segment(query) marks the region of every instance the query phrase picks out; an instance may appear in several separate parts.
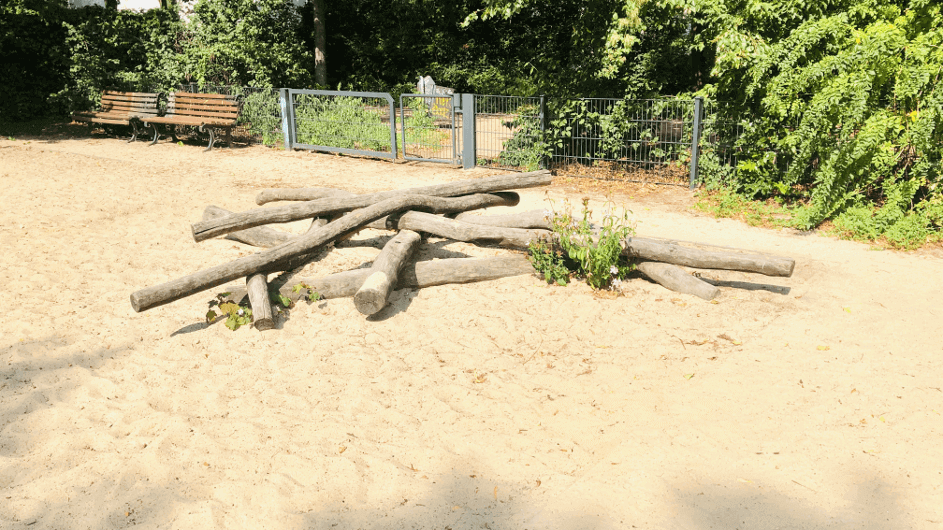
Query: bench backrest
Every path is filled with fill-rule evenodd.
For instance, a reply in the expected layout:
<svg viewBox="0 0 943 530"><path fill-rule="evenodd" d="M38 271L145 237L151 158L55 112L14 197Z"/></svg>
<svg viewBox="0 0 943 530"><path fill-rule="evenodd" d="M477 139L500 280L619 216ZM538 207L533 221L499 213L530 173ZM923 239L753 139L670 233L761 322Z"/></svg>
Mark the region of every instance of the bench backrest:
<svg viewBox="0 0 943 530"><path fill-rule="evenodd" d="M101 112L120 114L127 114L131 116L158 116L158 102L159 94L155 93L145 93L110 91L104 91L102 95L101 104Z"/></svg>
<svg viewBox="0 0 943 530"><path fill-rule="evenodd" d="M221 94L206 94L182 92L176 92L168 96L165 116L185 116L235 122L239 113L240 105L234 97Z"/></svg>

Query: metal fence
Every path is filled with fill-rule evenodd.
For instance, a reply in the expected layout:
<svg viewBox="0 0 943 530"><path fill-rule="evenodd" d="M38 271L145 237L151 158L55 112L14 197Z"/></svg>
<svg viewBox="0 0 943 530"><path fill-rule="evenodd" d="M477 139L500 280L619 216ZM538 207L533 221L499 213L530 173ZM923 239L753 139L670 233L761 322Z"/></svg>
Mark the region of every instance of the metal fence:
<svg viewBox="0 0 943 530"><path fill-rule="evenodd" d="M282 89L280 105L284 114L282 123L283 133L286 139L286 148L297 148L349 154L358 154L397 159L397 150L394 100L386 93L307 90Z"/></svg>
<svg viewBox="0 0 943 530"><path fill-rule="evenodd" d="M549 166L560 174L605 179L672 184L691 184L696 177L697 138L700 126L701 102L697 99L645 99L583 98L554 100L548 103L550 119L554 126L548 128L546 140L549 144L551 162Z"/></svg>
<svg viewBox="0 0 943 530"><path fill-rule="evenodd" d="M532 171L544 166L545 152L543 139L544 127L544 97L524 97L493 95L475 95L475 113L476 165L486 167L503 169Z"/></svg>
<svg viewBox="0 0 943 530"><path fill-rule="evenodd" d="M463 124L462 119L463 115L455 112L453 96L434 96L418 94L401 94L400 99L400 128L403 156L407 160L441 162L456 164L460 161L461 140L458 132Z"/></svg>

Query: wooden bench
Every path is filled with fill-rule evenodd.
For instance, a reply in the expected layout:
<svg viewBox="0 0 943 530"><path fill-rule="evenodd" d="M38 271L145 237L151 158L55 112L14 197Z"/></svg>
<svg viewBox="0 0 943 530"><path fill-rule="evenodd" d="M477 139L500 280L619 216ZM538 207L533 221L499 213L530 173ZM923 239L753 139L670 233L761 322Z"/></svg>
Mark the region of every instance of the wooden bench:
<svg viewBox="0 0 943 530"><path fill-rule="evenodd" d="M135 141L139 132L136 124L146 118L159 115L158 102L160 97L159 93L148 93L109 91L104 91L101 100L100 111L86 111L74 112L72 116L75 121L113 125L132 125L133 133L129 142Z"/></svg>
<svg viewBox="0 0 943 530"><path fill-rule="evenodd" d="M176 92L168 96L166 110L164 116L158 116L143 118L143 122L154 127L154 138L150 145L156 144L159 139L159 133L157 125L170 125L173 137L176 142L176 137L172 127L177 125L198 127L201 132L208 130L210 137L209 143L205 151L211 150L216 140L214 129L225 129L227 133L227 141L231 148L231 131L236 124L241 104L233 97L221 94L205 94L182 92Z"/></svg>

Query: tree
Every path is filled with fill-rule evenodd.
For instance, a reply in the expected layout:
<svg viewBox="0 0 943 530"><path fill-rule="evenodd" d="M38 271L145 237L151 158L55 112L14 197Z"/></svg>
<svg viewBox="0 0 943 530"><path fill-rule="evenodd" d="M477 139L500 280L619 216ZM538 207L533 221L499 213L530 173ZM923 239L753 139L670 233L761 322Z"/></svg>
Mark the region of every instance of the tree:
<svg viewBox="0 0 943 530"><path fill-rule="evenodd" d="M312 18L315 37L315 82L322 86L327 86L326 50L327 46L326 26L325 21L326 13L324 4L324 0L311 0L313 14Z"/></svg>

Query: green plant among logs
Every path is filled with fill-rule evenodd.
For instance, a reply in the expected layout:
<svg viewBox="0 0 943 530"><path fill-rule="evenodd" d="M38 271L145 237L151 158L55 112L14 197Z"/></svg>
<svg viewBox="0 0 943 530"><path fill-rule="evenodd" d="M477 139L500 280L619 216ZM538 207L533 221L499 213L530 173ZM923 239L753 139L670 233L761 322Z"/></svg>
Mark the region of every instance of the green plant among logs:
<svg viewBox="0 0 943 530"><path fill-rule="evenodd" d="M216 300L212 300L208 303L209 309L206 315L206 323L212 323L218 318L226 314L226 327L234 331L240 327L252 323L252 313L251 308L226 300L231 293L218 293ZM214 307L220 310L221 314L217 314Z"/></svg>
<svg viewBox="0 0 943 530"><path fill-rule="evenodd" d="M635 233L629 217L630 212L622 208L620 212L611 201L606 201L601 225L594 225L591 220L592 211L589 207L589 199L583 199L581 215L574 216L567 202L563 212L550 212L554 237L552 241L539 241L530 244L530 257L532 264L548 283L566 285L571 276L582 277L595 290L608 289L617 290L625 277L635 267L622 257L623 240Z"/></svg>
<svg viewBox="0 0 943 530"><path fill-rule="evenodd" d="M252 311L247 302L240 305L228 299L233 293L225 292L217 294L215 299L208 302L209 309L205 316L206 323L213 323L219 318L226 317L225 326L234 332L242 326L251 324L253 320ZM275 305L276 313L287 315L289 310L295 305L290 297L284 295L276 289L270 287L269 292L270 301ZM302 293L300 299L312 302L322 299L320 295L311 286L301 282L292 287L292 293Z"/></svg>
<svg viewBox="0 0 943 530"><path fill-rule="evenodd" d="M303 282L302 282L295 285L292 289L293 293L298 293L302 291L306 291L302 296L302 298L310 302L316 301L321 298L320 294L314 290L311 286Z"/></svg>

